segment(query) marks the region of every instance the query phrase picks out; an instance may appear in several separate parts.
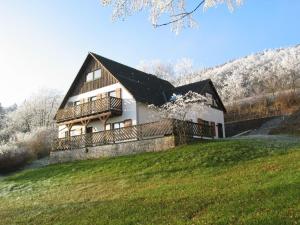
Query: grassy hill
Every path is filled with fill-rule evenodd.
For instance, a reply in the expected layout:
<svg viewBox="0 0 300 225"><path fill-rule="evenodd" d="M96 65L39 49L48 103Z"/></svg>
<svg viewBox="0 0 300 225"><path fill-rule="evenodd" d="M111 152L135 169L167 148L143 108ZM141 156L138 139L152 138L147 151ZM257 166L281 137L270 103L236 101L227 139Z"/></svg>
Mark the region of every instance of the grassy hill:
<svg viewBox="0 0 300 225"><path fill-rule="evenodd" d="M300 142L293 139L276 139L270 140L257 139L251 140L231 140L202 143L179 147L174 150L114 158L84 161L49 166L44 168L25 171L9 176L0 182L0 224L10 225L17 224L58 224L65 225L72 224L76 225L115 224L273 224L300 224Z"/></svg>

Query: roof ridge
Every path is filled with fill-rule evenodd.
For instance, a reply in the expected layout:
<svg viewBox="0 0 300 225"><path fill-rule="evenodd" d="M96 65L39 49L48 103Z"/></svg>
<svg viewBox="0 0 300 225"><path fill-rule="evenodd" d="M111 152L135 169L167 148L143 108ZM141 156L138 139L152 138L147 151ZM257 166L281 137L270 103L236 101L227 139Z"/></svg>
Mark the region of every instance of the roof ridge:
<svg viewBox="0 0 300 225"><path fill-rule="evenodd" d="M134 70L144 74L160 80L170 83L170 82L164 79L160 78L157 76L153 74L142 71L135 68L122 63L116 61L109 58L107 58L98 54L93 52L88 52L91 54L97 57L103 58L103 59L111 61L120 65Z"/></svg>
<svg viewBox="0 0 300 225"><path fill-rule="evenodd" d="M207 82L211 81L211 79L209 78L207 79L198 81L186 84L174 87L177 88L179 88L190 85L194 84Z"/></svg>

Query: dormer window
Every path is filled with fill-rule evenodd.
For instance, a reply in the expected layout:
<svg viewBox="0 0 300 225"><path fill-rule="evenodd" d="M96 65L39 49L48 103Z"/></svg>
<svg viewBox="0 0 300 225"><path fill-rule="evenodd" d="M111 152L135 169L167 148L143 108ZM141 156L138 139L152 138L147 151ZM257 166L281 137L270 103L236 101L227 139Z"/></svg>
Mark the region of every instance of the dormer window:
<svg viewBox="0 0 300 225"><path fill-rule="evenodd" d="M213 105L213 98L211 94L207 93L206 92L206 97L209 105Z"/></svg>
<svg viewBox="0 0 300 225"><path fill-rule="evenodd" d="M101 69L97 69L99 70L96 70L87 74L86 78L86 82L93 81L101 78Z"/></svg>

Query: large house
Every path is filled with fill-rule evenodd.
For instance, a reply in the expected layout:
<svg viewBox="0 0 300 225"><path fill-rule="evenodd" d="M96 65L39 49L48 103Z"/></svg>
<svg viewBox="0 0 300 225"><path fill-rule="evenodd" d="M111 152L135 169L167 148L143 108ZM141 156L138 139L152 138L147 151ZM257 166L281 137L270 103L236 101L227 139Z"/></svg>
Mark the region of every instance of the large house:
<svg viewBox="0 0 300 225"><path fill-rule="evenodd" d="M210 133L209 138L221 138L225 137L224 123L224 116L225 108L211 80L205 80L177 87L175 87L169 82L151 74L146 73L98 55L94 53L89 53L84 62L61 104L55 118L59 126L58 136L59 140L66 141L72 139L93 145L96 143L100 144L111 143L108 133L114 131L119 131L114 133L114 141L130 140L134 138L132 129L128 138L121 138L121 135L127 135L120 131L126 128L139 126L160 120L155 110L148 107L151 104L158 106L168 102L173 94L184 94L190 91L196 92L207 97L210 103L199 110L196 109L185 118L189 121L202 126L209 126ZM90 138L86 139L89 134ZM158 128L162 128L159 124ZM91 138L92 135L96 136Z"/></svg>

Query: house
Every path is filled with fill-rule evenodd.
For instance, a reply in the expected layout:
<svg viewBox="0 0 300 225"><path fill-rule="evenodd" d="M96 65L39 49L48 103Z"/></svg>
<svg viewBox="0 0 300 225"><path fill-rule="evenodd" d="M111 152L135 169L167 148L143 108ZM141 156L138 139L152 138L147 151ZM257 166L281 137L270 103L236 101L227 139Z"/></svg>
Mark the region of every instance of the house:
<svg viewBox="0 0 300 225"><path fill-rule="evenodd" d="M225 108L211 80L206 80L185 85L179 87L175 87L169 82L158 77L135 69L93 53L89 53L67 93L63 100L55 117L59 128L58 137L65 146L60 148L70 148L76 141L82 148L88 144L95 145L95 143L104 144L112 143L112 139L110 139L108 134L115 130L113 143L130 140L134 140L136 135L134 131L126 132L130 137L121 137L123 129L151 123L160 120L156 111L147 107L151 104L160 106L169 101L173 94L184 94L191 91L204 95L209 99L209 104L201 110L196 111L186 118L188 121L206 127L210 126L210 138L221 138L225 137L224 126L224 116ZM155 133L152 128L152 133Z"/></svg>

